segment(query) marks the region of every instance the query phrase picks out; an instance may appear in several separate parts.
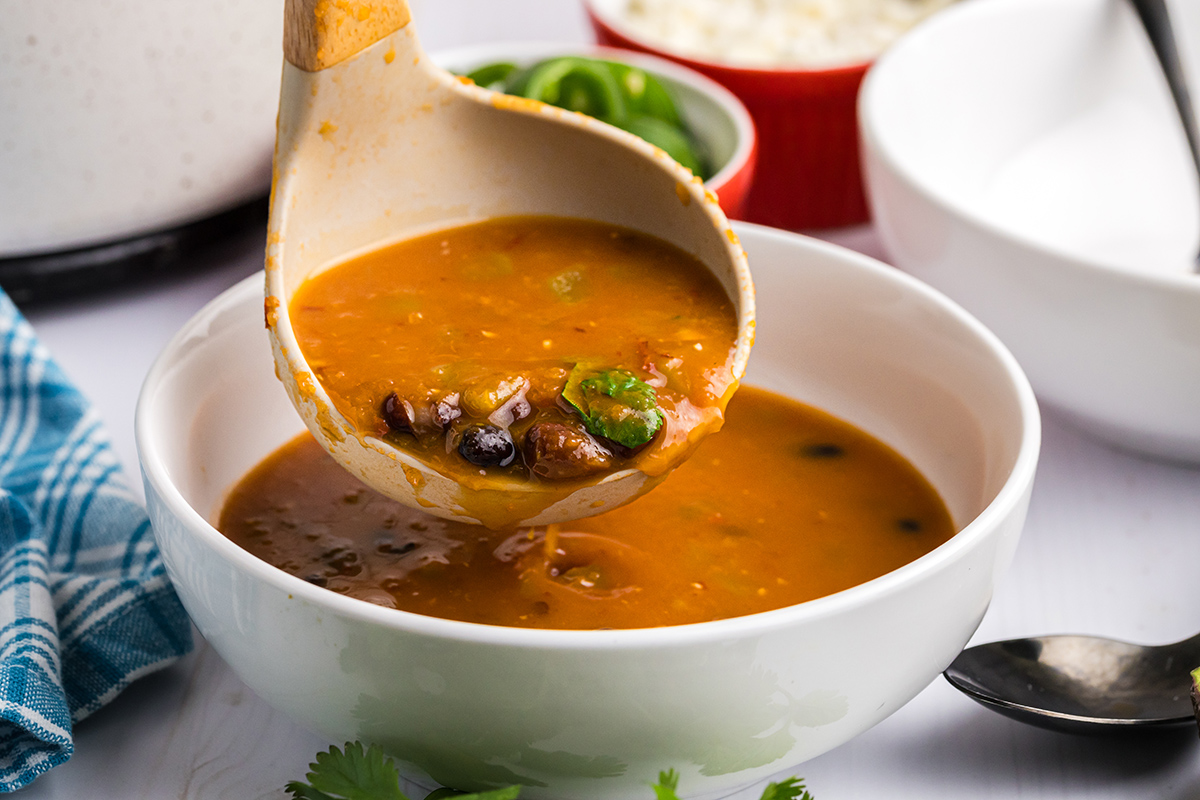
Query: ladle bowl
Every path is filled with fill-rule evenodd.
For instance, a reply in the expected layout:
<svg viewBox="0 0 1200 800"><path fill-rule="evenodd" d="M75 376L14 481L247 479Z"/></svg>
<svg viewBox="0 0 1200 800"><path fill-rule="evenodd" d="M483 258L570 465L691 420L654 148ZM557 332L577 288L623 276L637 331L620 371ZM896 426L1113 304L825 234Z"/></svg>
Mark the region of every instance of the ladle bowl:
<svg viewBox="0 0 1200 800"><path fill-rule="evenodd" d="M285 52L266 263L266 317L278 375L307 426L334 458L381 493L434 514L493 526L546 524L597 514L633 499L666 476L627 468L586 485L557 486L548 482L478 488L463 486L389 443L359 432L333 405L296 342L287 308L294 292L306 279L356 254L394 241L492 217L516 215L550 215L591 219L639 230L670 242L699 259L718 278L735 305L738 327L732 371L740 379L753 341L754 317L753 289L744 253L715 199L692 174L649 143L583 115L481 89L435 66L421 51L405 0L343 3L289 0L285 23Z"/></svg>

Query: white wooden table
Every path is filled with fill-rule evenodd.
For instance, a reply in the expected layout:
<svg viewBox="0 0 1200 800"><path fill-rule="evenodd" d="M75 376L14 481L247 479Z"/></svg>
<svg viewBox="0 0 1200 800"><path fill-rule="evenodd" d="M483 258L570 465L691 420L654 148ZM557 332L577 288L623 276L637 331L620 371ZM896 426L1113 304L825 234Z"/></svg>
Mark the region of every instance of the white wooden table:
<svg viewBox="0 0 1200 800"><path fill-rule="evenodd" d="M1073 430L1047 410L1043 454L1026 529L1012 569L1002 583L975 641L1038 633L1074 632L1107 634L1138 642L1166 642L1200 631L1200 469L1158 463L1113 450ZM861 737L792 771L805 777L817 800L994 799L1154 798L1200 800L1200 742L1194 729L1142 739L1085 739L1030 728L997 716L968 700L939 678L911 703ZM268 707L233 675L217 654L198 637L196 651L174 667L136 683L109 706L77 727L75 758L15 795L23 800L282 800L285 781L302 776L310 759L327 744ZM203 269L28 314L46 344L107 420L118 454L137 483L132 413L141 380L159 350L186 319L220 291L261 267L262 239L253 235L205 258ZM414 12L429 50L498 39L578 41L589 38L579 9L571 0L414 0ZM866 226L826 234L829 239L882 258L875 231ZM879 653L879 670L887 670L889 653Z"/></svg>

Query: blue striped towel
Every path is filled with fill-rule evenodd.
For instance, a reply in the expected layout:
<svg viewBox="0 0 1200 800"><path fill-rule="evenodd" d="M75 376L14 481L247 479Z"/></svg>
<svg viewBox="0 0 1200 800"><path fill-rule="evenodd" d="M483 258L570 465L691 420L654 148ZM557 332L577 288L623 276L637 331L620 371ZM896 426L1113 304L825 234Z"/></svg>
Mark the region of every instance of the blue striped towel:
<svg viewBox="0 0 1200 800"><path fill-rule="evenodd" d="M189 622L169 583L144 510L129 491L106 434L92 408L50 358L10 299L0 291L0 792L15 791L73 754L72 725L110 701L135 678L164 667L191 649Z"/></svg>

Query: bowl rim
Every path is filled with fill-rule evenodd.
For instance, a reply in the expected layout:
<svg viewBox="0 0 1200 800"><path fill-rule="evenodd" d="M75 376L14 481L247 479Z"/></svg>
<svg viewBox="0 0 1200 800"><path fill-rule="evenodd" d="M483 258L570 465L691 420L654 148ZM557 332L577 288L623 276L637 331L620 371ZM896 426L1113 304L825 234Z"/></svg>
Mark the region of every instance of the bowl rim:
<svg viewBox="0 0 1200 800"><path fill-rule="evenodd" d="M427 636L443 640L526 649L582 651L688 647L705 642L755 636L803 623L818 621L884 600L909 585L952 564L987 538L1021 503L1033 483L1041 442L1041 421L1032 389L1014 357L990 331L953 301L915 278L866 256L830 243L760 225L739 222L734 224L743 239L781 242L800 251L842 260L847 268L861 270L940 309L989 350L1008 380L1021 417L1020 446L1004 484L984 509L949 540L923 556L877 578L836 593L799 604L745 616L668 627L608 630L525 629L443 619L384 607L316 587L253 556L225 537L188 503L171 480L158 447L150 434L159 386L175 371L179 358L194 348L190 344L199 336L209 336L217 319L234 307L261 298L262 272L250 276L220 294L183 325L154 361L143 384L135 412L135 439L148 496L154 492L192 537L197 537L236 569L293 598L316 605L349 620L412 635ZM297 431L304 430L298 417Z"/></svg>
<svg viewBox="0 0 1200 800"><path fill-rule="evenodd" d="M630 27L596 0L581 0L585 11L594 23L654 54L669 58L693 69L722 70L768 80L772 78L799 78L807 76L852 77L859 75L869 67L878 56L867 59L855 60L824 66L805 67L793 65L784 65L775 67L748 65L705 57L677 50L647 39Z"/></svg>
<svg viewBox="0 0 1200 800"><path fill-rule="evenodd" d="M524 41L482 43L438 50L430 53L430 58L439 66L448 69L459 63L469 63L476 60L510 57L514 60L531 60L562 55L583 55L626 63L687 86L714 101L714 106L722 111L733 123L737 139L734 150L725 164L703 184L717 192L736 175L749 165L757 149L757 130L749 111L739 98L719 83L690 67L653 54L596 44L528 40Z"/></svg>
<svg viewBox="0 0 1200 800"><path fill-rule="evenodd" d="M863 149L877 158L882 165L912 191L947 216L968 223L994 238L1050 259L1074 271L1099 273L1114 281L1130 283L1139 287L1194 293L1200 300L1200 277L1193 273L1163 273L1138 271L1088 260L1054 246L1039 242L1019 232L1008 230L972 208L962 206L920 179L919 171L906 163L899 149L876 119L878 99L883 93L878 85L888 73L892 63L905 58L910 50L924 58L929 51L928 40L939 41L944 27L948 29L945 35L952 37L960 15L1010 13L1011 5L982 3L955 3L935 15L887 50L867 71L858 98L859 131ZM1026 0L1032 6L1044 0ZM869 182L869 170L864 171Z"/></svg>

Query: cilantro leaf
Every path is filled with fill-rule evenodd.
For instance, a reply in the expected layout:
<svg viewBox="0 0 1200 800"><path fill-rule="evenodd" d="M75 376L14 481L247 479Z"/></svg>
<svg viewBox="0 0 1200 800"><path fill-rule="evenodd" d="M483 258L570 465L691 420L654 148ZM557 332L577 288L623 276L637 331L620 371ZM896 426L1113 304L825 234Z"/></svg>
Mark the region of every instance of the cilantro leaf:
<svg viewBox="0 0 1200 800"><path fill-rule="evenodd" d="M679 777L679 775L673 768L659 774L658 783L651 785L657 800L679 800L676 793Z"/></svg>
<svg viewBox="0 0 1200 800"><path fill-rule="evenodd" d="M476 793L464 793L448 788L443 788L436 790L428 795L424 800L448 800L452 798L456 800L516 800L519 796L521 787L517 784L503 788Z"/></svg>
<svg viewBox="0 0 1200 800"><path fill-rule="evenodd" d="M811 793L806 790L803 780L794 776L778 783L770 783L764 790L760 800L813 800Z"/></svg>
<svg viewBox="0 0 1200 800"><path fill-rule="evenodd" d="M408 800L401 790L399 773L391 759L375 744L366 748L359 742L345 744L343 751L332 745L328 752L318 753L306 776L309 782L290 781L285 788L294 800ZM424 800L518 800L522 786L513 785L504 788L474 793L465 793L449 788L440 788L428 794ZM768 784L760 800L814 800L801 778L793 777L780 782ZM655 800L679 800L677 792L680 775L675 769L659 772L658 782L650 785L655 794Z"/></svg>
<svg viewBox="0 0 1200 800"><path fill-rule="evenodd" d="M346 743L343 751L332 745L328 752L318 753L306 776L308 784L294 781L287 784L286 790L292 794L293 800L409 800L400 789L399 774L394 764L378 746L372 745L365 749L360 742Z"/></svg>
<svg viewBox="0 0 1200 800"><path fill-rule="evenodd" d="M291 795L293 800L337 800L337 799L315 789L311 786L297 781L291 781L286 784L285 788Z"/></svg>
<svg viewBox="0 0 1200 800"><path fill-rule="evenodd" d="M573 370L562 393L563 398L581 414L587 430L594 435L601 436L631 449L644 445L654 437L663 424L663 415L657 404L655 389L626 370L612 370L596 371L578 364Z"/></svg>
<svg viewBox="0 0 1200 800"><path fill-rule="evenodd" d="M812 796L805 788L803 780L794 776L781 782L768 784L759 800L814 800ZM673 768L664 772L660 772L658 783L651 785L657 800L679 800L677 793L679 775Z"/></svg>

